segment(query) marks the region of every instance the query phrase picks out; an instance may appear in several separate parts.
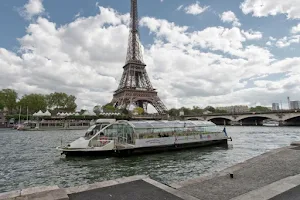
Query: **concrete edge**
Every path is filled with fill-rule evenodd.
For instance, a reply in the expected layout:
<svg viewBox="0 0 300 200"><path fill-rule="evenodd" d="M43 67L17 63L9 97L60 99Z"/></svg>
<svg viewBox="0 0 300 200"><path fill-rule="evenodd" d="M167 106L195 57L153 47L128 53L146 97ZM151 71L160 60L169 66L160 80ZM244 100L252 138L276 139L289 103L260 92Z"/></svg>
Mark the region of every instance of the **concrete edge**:
<svg viewBox="0 0 300 200"><path fill-rule="evenodd" d="M291 143L291 146L300 146L300 141L295 141Z"/></svg>
<svg viewBox="0 0 300 200"><path fill-rule="evenodd" d="M83 192L91 190L98 189L111 186L130 182L145 179L149 177L146 175L137 175L135 176L119 178L119 179L105 181L91 184L66 188L63 190L69 195L71 194Z"/></svg>
<svg viewBox="0 0 300 200"><path fill-rule="evenodd" d="M12 191L10 192L0 193L0 200L8 199L13 198L24 196L25 196L38 193L46 192L56 190L60 188L57 186L39 186L37 187L36 187L24 189Z"/></svg>
<svg viewBox="0 0 300 200"><path fill-rule="evenodd" d="M232 200L267 200L278 195L291 189L299 185L300 185L300 174L297 175L288 177L275 182L260 188L256 190L254 190L239 196L231 199Z"/></svg>
<svg viewBox="0 0 300 200"><path fill-rule="evenodd" d="M292 146L287 146L283 147L271 150L262 154L246 160L240 163L238 163L232 166L215 173L210 174L206 174L195 178L175 183L170 184L170 186L176 189L179 189L186 186L197 183L201 183L202 182L219 176L223 176L228 175L228 174L243 168L250 162L259 162L260 160L273 154L275 154L288 149L295 148Z"/></svg>
<svg viewBox="0 0 300 200"><path fill-rule="evenodd" d="M186 200L199 200L199 199L189 195L181 191L174 189L156 181L150 178L146 178L142 180L150 184L167 192L173 195L183 199Z"/></svg>

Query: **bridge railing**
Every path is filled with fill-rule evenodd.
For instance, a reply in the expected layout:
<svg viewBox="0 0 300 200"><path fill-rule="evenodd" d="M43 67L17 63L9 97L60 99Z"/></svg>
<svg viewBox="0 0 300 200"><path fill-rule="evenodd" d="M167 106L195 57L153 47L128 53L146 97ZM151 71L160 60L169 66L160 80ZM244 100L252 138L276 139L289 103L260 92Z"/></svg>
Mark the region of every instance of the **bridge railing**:
<svg viewBox="0 0 300 200"><path fill-rule="evenodd" d="M239 115L243 115L260 114L275 114L280 113L284 114L285 113L289 113L300 112L300 109L297 109L293 110L278 110L274 111L258 112L237 112L223 113L219 113L203 114L188 115L184 115L184 117L191 117L208 116L221 116L219 115L226 116Z"/></svg>

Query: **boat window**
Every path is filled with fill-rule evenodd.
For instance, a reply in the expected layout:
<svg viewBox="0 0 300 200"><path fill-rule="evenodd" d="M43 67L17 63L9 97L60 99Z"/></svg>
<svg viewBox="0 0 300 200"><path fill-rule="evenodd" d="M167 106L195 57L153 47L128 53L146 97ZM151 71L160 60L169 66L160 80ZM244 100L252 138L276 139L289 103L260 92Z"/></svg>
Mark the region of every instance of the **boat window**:
<svg viewBox="0 0 300 200"><path fill-rule="evenodd" d="M87 131L88 132L92 131L96 126L97 125L92 125L94 126L89 127Z"/></svg>
<svg viewBox="0 0 300 200"><path fill-rule="evenodd" d="M108 127L104 130L104 134L105 136L110 138L115 137L117 137L118 133L119 131L120 133L120 125L118 124L112 124L112 125Z"/></svg>
<svg viewBox="0 0 300 200"><path fill-rule="evenodd" d="M134 132L133 128L129 125L125 125L124 128L124 133L123 137L125 137L124 140L126 137L126 142L130 144L133 144L134 143L134 139L133 136Z"/></svg>
<svg viewBox="0 0 300 200"><path fill-rule="evenodd" d="M99 130L100 132L100 126L99 125L97 126L98 125L94 125L90 127L89 127L85 135L85 137L89 138L96 134Z"/></svg>

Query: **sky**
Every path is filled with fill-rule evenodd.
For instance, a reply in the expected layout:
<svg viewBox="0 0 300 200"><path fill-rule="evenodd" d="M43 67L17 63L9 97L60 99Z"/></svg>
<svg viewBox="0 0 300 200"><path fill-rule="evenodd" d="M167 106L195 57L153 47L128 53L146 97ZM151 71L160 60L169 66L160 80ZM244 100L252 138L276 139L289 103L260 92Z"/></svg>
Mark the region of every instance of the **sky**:
<svg viewBox="0 0 300 200"><path fill-rule="evenodd" d="M244 105L252 106L261 105L270 107L273 102L281 103L286 109L288 96L293 100L300 100L300 0L233 0L229 1L219 0L138 0L140 23L140 35L146 68L153 86L157 89L159 96L168 108L193 107ZM78 108L92 109L96 105L103 105L111 101L113 93L117 88L125 62L129 27L130 0L1 0L0 12L1 35L0 40L0 89L9 88L15 89L21 98L24 94L35 93L48 94L56 91L76 95Z"/></svg>

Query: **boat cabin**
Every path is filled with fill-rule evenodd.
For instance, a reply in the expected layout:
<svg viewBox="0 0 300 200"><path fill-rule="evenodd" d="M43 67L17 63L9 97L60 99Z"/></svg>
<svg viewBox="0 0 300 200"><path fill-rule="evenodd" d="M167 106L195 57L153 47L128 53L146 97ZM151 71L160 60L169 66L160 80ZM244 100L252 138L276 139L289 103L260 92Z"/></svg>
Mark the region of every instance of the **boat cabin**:
<svg viewBox="0 0 300 200"><path fill-rule="evenodd" d="M218 133L223 132L214 123L207 121L118 121L118 122L103 126L99 126L95 125L88 130L87 134L91 134L92 135L87 137L90 138L92 144L95 144L103 139L108 141L111 140L117 141L119 143L123 143L135 145L135 141L138 139L146 139L155 138L185 136L204 134Z"/></svg>

